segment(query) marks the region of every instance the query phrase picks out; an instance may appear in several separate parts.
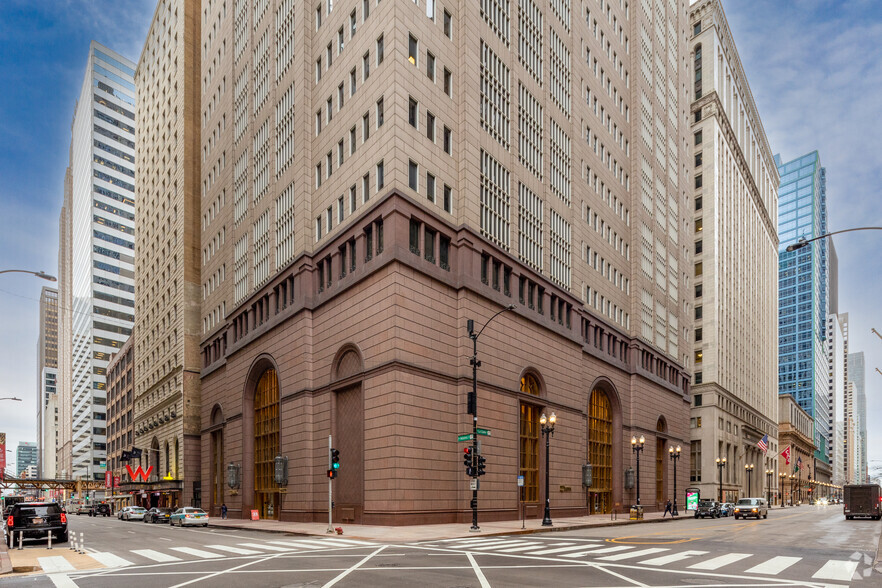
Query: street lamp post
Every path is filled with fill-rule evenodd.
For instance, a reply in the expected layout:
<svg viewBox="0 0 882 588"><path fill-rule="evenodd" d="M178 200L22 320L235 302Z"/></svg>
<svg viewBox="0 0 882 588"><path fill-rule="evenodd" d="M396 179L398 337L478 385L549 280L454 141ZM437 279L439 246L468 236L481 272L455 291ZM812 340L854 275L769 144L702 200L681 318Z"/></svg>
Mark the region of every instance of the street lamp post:
<svg viewBox="0 0 882 588"><path fill-rule="evenodd" d="M780 497L782 507L786 506L786 499L784 495L785 483L786 478L787 480L787 474L782 471L779 475L779 487L778 489Z"/></svg>
<svg viewBox="0 0 882 588"><path fill-rule="evenodd" d="M794 481L796 478L795 474L790 474L789 478L790 480L790 498L791 506L793 506L794 505L793 494Z"/></svg>
<svg viewBox="0 0 882 588"><path fill-rule="evenodd" d="M882 227L859 227L855 228L847 229L832 232L808 239L801 238L797 240L797 242L790 245L786 248L787 253L798 250L806 246L814 241L818 240L838 234L849 232L864 230L882 230Z"/></svg>
<svg viewBox="0 0 882 588"><path fill-rule="evenodd" d="M745 470L747 473L747 497L751 496L751 478L752 472L754 468L754 464L745 464Z"/></svg>
<svg viewBox="0 0 882 588"><path fill-rule="evenodd" d="M3 397L5 398L0 398L0 401L5 400L19 401L20 403L22 400L22 399L15 397Z"/></svg>
<svg viewBox="0 0 882 588"><path fill-rule="evenodd" d="M472 451L473 461L473 477L477 483L477 471L478 450L477 383L477 368L481 366L481 362L477 358L477 341L484 329L500 314L507 311L514 310L515 306L510 304L492 316L479 331L475 332L474 320L470 319L467 322L468 334L473 342L473 356L469 359L472 366L472 390L468 398L468 413L473 415ZM478 524L478 493L477 484L475 483L471 500L472 514L472 525L469 531L474 532L480 531Z"/></svg>
<svg viewBox="0 0 882 588"><path fill-rule="evenodd" d="M546 440L545 481L545 504L544 517L542 522L542 526L552 526L552 521L550 515L549 465L550 457L550 437L553 436L556 419L556 415L552 412L551 416L547 420L544 413L540 416L541 431Z"/></svg>
<svg viewBox="0 0 882 588"><path fill-rule="evenodd" d="M727 460L724 456L723 458L716 458L715 462L719 472L719 502L723 503L723 495L722 486L723 482L722 471L727 465Z"/></svg>
<svg viewBox="0 0 882 588"><path fill-rule="evenodd" d="M773 471L774 470L768 469L765 472L767 479L767 501L771 506L771 487Z"/></svg>
<svg viewBox="0 0 882 588"><path fill-rule="evenodd" d="M54 282L58 280L56 277L46 273L42 271L35 271L15 269L10 269L6 270L0 270L0 274L9 273L25 273L33 275L39 278Z"/></svg>
<svg viewBox="0 0 882 588"><path fill-rule="evenodd" d="M636 465L637 469L636 482L636 505L640 507L640 475L639 462L640 452L644 451L645 438L642 434L639 439L633 436L631 440L632 450L636 455Z"/></svg>
<svg viewBox="0 0 882 588"><path fill-rule="evenodd" d="M674 465L673 468L674 474L673 478L674 486L674 496L672 516L678 516L677 503L677 461L679 460L681 453L681 448L678 444L675 449L673 446L669 448L669 455Z"/></svg>

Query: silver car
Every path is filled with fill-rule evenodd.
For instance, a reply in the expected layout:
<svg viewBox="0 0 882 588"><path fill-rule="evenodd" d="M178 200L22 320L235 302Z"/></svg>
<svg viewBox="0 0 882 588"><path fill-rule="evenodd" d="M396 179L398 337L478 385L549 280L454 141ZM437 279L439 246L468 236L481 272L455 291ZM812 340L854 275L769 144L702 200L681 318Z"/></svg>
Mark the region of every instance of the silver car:
<svg viewBox="0 0 882 588"><path fill-rule="evenodd" d="M123 512L121 516L123 520L127 521L136 520L143 520L144 516L148 511L142 507L127 507Z"/></svg>
<svg viewBox="0 0 882 588"><path fill-rule="evenodd" d="M734 513L735 519L751 517L759 518L761 517L765 519L768 517L768 505L765 499L761 498L742 498L735 504Z"/></svg>

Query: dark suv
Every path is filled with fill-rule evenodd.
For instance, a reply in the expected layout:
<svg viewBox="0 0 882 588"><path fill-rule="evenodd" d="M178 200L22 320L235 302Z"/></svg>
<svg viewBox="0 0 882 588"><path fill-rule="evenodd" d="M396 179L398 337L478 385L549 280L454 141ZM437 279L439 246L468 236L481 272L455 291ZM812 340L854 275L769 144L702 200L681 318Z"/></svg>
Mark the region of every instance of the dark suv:
<svg viewBox="0 0 882 588"><path fill-rule="evenodd" d="M699 500L698 506L695 512L695 518L703 518L707 517L714 518L720 518L721 512L720 503L714 500Z"/></svg>
<svg viewBox="0 0 882 588"><path fill-rule="evenodd" d="M104 516L106 517L111 515L111 509L109 504L105 503L101 503L94 505L94 506L89 516L97 517L98 516Z"/></svg>
<svg viewBox="0 0 882 588"><path fill-rule="evenodd" d="M6 519L6 534L7 546L11 548L18 539L19 533L23 533L25 539L47 537L51 531L55 542L66 542L68 538L68 528L67 517L58 503L50 502L22 502L13 506Z"/></svg>

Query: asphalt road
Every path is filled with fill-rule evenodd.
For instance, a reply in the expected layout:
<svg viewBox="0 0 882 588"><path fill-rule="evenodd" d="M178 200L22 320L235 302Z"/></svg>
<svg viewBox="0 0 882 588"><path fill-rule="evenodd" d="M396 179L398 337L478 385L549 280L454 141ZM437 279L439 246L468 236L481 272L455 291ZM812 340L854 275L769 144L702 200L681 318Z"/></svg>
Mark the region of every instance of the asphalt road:
<svg viewBox="0 0 882 588"><path fill-rule="evenodd" d="M514 536L470 536L458 539L403 543L362 541L341 537L311 537L203 528L182 529L111 519L71 518L71 530L85 533L89 558L109 567L66 569L57 558L48 563L55 572L0 580L2 586L114 587L129 583L139 588L198 586L242 588L248 586L432 587L549 586L556 588L572 587L689 586L801 586L815 588L827 586L882 586L882 573L873 571L882 523L868 520L845 521L839 506L805 507L771 511L768 520L736 521L730 518L699 520L688 518L662 524L643 524ZM65 559L65 550L54 551L52 557Z"/></svg>

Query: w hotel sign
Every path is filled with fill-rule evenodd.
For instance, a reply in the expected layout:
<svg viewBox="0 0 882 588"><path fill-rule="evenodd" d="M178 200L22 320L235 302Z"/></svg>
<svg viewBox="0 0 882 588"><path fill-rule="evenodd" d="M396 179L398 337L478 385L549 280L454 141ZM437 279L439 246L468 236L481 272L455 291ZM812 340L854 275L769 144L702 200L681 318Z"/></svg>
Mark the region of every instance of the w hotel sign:
<svg viewBox="0 0 882 588"><path fill-rule="evenodd" d="M145 472L140 465L134 471L130 465L125 465L132 482L136 482L140 478L145 482L147 482L154 466L149 466Z"/></svg>

